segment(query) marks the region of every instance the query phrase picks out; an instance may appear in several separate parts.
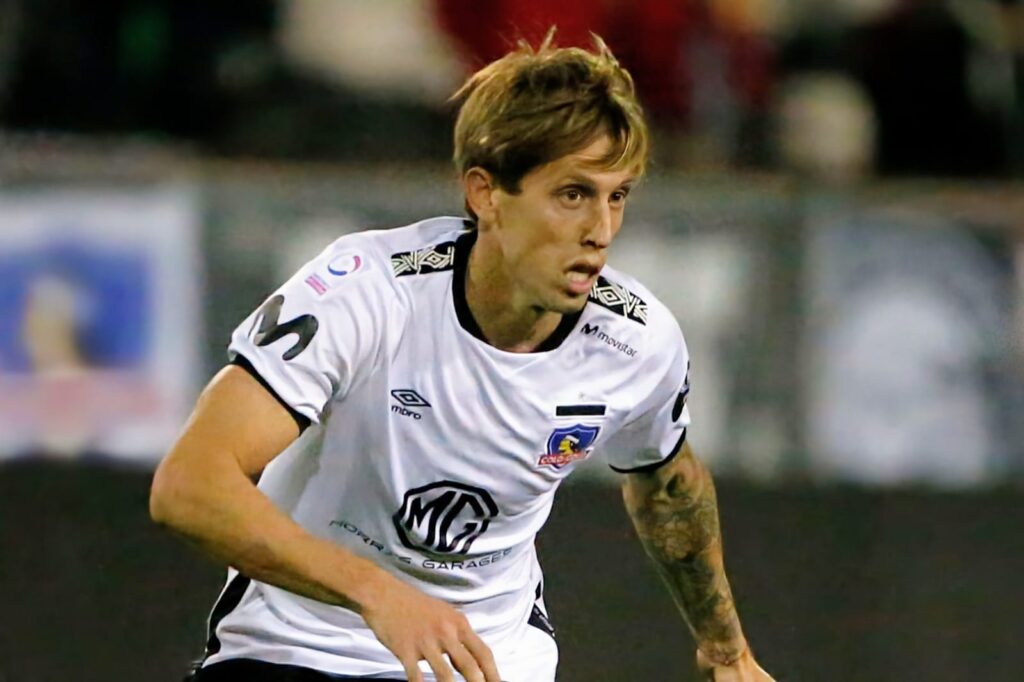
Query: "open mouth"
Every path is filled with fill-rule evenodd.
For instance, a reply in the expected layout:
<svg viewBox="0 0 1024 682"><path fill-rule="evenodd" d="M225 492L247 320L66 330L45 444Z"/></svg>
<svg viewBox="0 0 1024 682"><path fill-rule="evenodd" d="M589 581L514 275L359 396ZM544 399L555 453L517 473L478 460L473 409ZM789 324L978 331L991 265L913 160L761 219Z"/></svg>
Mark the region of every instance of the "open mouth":
<svg viewBox="0 0 1024 682"><path fill-rule="evenodd" d="M595 263L580 261L572 265L567 271L566 276L569 284L569 288L573 293L580 294L589 292L593 285L602 267Z"/></svg>

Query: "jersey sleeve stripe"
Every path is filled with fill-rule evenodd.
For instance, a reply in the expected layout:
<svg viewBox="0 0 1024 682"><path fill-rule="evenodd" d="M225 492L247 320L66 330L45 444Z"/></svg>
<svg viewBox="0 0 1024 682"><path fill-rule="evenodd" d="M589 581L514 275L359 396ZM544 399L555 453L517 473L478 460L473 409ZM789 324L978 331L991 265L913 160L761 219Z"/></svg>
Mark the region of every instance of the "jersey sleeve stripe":
<svg viewBox="0 0 1024 682"><path fill-rule="evenodd" d="M248 359L243 355L236 352L230 364L240 367L248 373L286 409L298 425L300 432L304 431L311 423L310 419L296 410L283 399L273 388L259 373Z"/></svg>
<svg viewBox="0 0 1024 682"><path fill-rule="evenodd" d="M589 295L588 300L613 312L643 325L647 325L648 309L646 301L625 287L607 279L600 274Z"/></svg>
<svg viewBox="0 0 1024 682"><path fill-rule="evenodd" d="M618 473L648 473L656 470L673 460L680 452L685 441L688 429L684 429L679 439L669 455L659 461L632 468L620 468L613 465L609 465L612 469Z"/></svg>

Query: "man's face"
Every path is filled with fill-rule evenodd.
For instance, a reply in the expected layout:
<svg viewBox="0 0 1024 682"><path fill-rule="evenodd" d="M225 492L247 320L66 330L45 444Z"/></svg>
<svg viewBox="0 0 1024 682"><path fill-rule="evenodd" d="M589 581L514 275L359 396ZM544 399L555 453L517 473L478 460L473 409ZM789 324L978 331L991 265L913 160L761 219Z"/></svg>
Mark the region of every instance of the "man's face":
<svg viewBox="0 0 1024 682"><path fill-rule="evenodd" d="M496 208L494 225L489 226L490 238L496 239L503 257L504 275L522 301L535 308L566 314L580 310L606 261L608 248L621 227L626 199L635 176L632 169L609 170L598 166L612 143L607 136L600 136L585 148L532 170L520 181L521 193L510 194L500 189L496 190Z"/></svg>

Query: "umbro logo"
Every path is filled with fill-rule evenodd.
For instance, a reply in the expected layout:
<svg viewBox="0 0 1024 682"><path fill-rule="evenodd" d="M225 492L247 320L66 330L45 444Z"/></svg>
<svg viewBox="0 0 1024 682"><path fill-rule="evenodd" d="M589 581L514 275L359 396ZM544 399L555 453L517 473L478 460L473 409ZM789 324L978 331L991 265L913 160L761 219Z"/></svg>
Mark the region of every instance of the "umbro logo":
<svg viewBox="0 0 1024 682"><path fill-rule="evenodd" d="M400 404L391 404L391 411L402 416L410 417L419 420L423 418L420 413L408 408L427 408L431 407L430 403L414 390L410 389L395 389L390 392L393 399Z"/></svg>
<svg viewBox="0 0 1024 682"><path fill-rule="evenodd" d="M410 389L396 389L391 391L391 396L405 407L431 407L430 403L414 390Z"/></svg>

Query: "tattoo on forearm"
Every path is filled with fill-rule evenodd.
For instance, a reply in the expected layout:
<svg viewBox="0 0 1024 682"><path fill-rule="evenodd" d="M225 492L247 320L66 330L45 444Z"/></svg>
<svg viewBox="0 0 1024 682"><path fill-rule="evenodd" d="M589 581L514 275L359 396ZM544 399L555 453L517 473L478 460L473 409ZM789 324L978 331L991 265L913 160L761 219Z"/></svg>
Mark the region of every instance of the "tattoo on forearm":
<svg viewBox="0 0 1024 682"><path fill-rule="evenodd" d="M644 495L626 494L626 504L645 549L653 560L689 624L701 650L713 660L726 663L741 655L745 645L729 584L724 571L716 496L712 480L706 469L691 456L683 455L685 459L675 466L661 486Z"/></svg>

